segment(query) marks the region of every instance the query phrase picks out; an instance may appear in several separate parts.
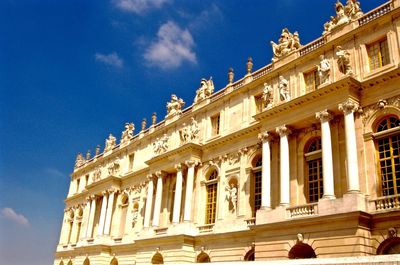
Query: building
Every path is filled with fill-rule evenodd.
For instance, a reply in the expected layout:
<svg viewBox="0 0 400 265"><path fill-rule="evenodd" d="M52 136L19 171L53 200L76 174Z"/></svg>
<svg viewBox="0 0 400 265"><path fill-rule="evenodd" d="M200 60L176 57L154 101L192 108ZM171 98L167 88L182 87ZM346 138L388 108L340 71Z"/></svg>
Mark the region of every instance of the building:
<svg viewBox="0 0 400 265"><path fill-rule="evenodd" d="M127 123L118 144L116 138L110 134L102 153L98 148L94 157L78 155L66 201L60 239L55 256L54 265L104 265L202 263L206 262L271 261L299 258L314 258L324 264L324 258L363 257L365 261L386 257L386 264L400 260L397 255L381 256L400 253L400 238L397 234L400 224L400 45L400 0L392 0L367 13L363 13L357 1L348 0L346 4L336 3L336 14L325 24L322 36L309 44L301 45L298 33L284 29L277 43L271 42L274 55L272 63L254 72L251 59L247 62L247 75L234 82L234 71L229 69L227 86L215 93L212 80L202 79L191 106L183 110L184 101L173 94L167 105L167 116L159 123L154 113L149 127L144 120L140 132L134 135L134 124Z"/></svg>

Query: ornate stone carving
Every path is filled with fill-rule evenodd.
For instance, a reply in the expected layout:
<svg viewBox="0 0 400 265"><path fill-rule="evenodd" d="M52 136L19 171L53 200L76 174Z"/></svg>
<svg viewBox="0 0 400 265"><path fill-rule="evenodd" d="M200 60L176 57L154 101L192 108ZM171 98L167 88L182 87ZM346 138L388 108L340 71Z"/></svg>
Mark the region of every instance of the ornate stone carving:
<svg viewBox="0 0 400 265"><path fill-rule="evenodd" d="M181 114L182 112L182 107L183 107L185 103L181 98L177 99L179 98L174 94L172 94L171 97L171 101L167 103L167 117L170 117Z"/></svg>
<svg viewBox="0 0 400 265"><path fill-rule="evenodd" d="M121 141L120 140L121 144L123 144L129 142L130 139L133 138L135 128L133 123L125 123L125 130L122 132Z"/></svg>
<svg viewBox="0 0 400 265"><path fill-rule="evenodd" d="M90 160L91 156L90 150L88 150L86 154L86 160Z"/></svg>
<svg viewBox="0 0 400 265"><path fill-rule="evenodd" d="M237 152L229 154L228 158L229 164L230 165L235 165L239 163L240 161L241 155L240 151Z"/></svg>
<svg viewBox="0 0 400 265"><path fill-rule="evenodd" d="M161 138L157 138L155 142L153 144L153 150L156 156L157 155L162 154L168 150L168 143L169 137L165 133Z"/></svg>
<svg viewBox="0 0 400 265"><path fill-rule="evenodd" d="M232 212L236 212L237 202L237 188L235 184L233 183L232 182L229 186L225 187L225 189L227 192L226 196L226 200L231 203L232 207L231 209Z"/></svg>
<svg viewBox="0 0 400 265"><path fill-rule="evenodd" d="M109 139L106 139L104 152L106 152L113 149L116 145L116 138L110 133L109 137L107 138Z"/></svg>
<svg viewBox="0 0 400 265"><path fill-rule="evenodd" d="M97 145L95 151L95 156L98 156L100 153L100 145Z"/></svg>
<svg viewBox="0 0 400 265"><path fill-rule="evenodd" d="M281 101L286 102L291 100L291 98L289 88L289 81L284 78L283 76L279 76L279 83L278 88L279 86L280 97Z"/></svg>
<svg viewBox="0 0 400 265"><path fill-rule="evenodd" d="M339 71L346 75L352 75L353 73L352 66L351 68L350 61L350 53L346 50L344 50L341 46L337 46L336 48L337 64L338 62Z"/></svg>
<svg viewBox="0 0 400 265"><path fill-rule="evenodd" d="M276 128L276 133L278 133L281 137L289 135L291 132L291 130L287 127L285 126L287 125L283 125L281 126Z"/></svg>
<svg viewBox="0 0 400 265"><path fill-rule="evenodd" d="M293 34L289 32L288 28L284 28L279 39L278 44L272 41L271 42L272 47L274 56L273 60L276 60L291 53L292 52L300 48L301 46L299 38L299 35L297 31Z"/></svg>
<svg viewBox="0 0 400 265"><path fill-rule="evenodd" d="M264 83L264 87L262 96L262 100L263 108L265 109L269 109L273 107L274 106L273 97L273 90L272 86L266 83Z"/></svg>
<svg viewBox="0 0 400 265"><path fill-rule="evenodd" d="M234 72L233 68L229 68L228 73L228 84L232 84L234 80Z"/></svg>
<svg viewBox="0 0 400 265"><path fill-rule="evenodd" d="M248 59L246 65L247 74L251 74L253 66L253 62L251 57L248 57Z"/></svg>
<svg viewBox="0 0 400 265"><path fill-rule="evenodd" d="M329 121L333 118L332 114L326 109L322 111L316 113L316 118L322 122Z"/></svg>
<svg viewBox="0 0 400 265"><path fill-rule="evenodd" d="M181 145L190 142L197 140L199 132L198 124L196 120L192 117L191 120L191 124L186 126L185 122L183 125L183 128L180 129L179 132L181 143Z"/></svg>
<svg viewBox="0 0 400 265"><path fill-rule="evenodd" d="M75 167L75 169L81 166L85 163L85 160L82 154L83 153L78 153L77 157L76 158L74 169Z"/></svg>
<svg viewBox="0 0 400 265"><path fill-rule="evenodd" d="M101 167L97 167L93 173L92 177L92 181L94 182L100 180L101 178L102 170L101 172Z"/></svg>
<svg viewBox="0 0 400 265"><path fill-rule="evenodd" d="M132 213L132 228L135 227L136 224L138 220L139 210L138 208L134 207L133 206Z"/></svg>
<svg viewBox="0 0 400 265"><path fill-rule="evenodd" d="M119 161L115 160L117 161L114 161L109 165L108 170L109 175L113 176L117 174L118 174L119 170L120 170L120 166Z"/></svg>
<svg viewBox="0 0 400 265"><path fill-rule="evenodd" d="M212 77L211 76L209 80L207 80L203 78L200 83L200 87L201 88L197 89L196 94L194 101L195 104L201 101L210 97L214 91L214 85L212 79Z"/></svg>
<svg viewBox="0 0 400 265"><path fill-rule="evenodd" d="M347 0L346 5L345 7L340 1L337 1L335 5L336 17L331 16L330 21L326 22L324 25L324 30L323 35L330 33L333 29L341 25L347 24L348 23L353 20L357 19L363 15L363 12L361 11L360 4L357 0Z"/></svg>
<svg viewBox="0 0 400 265"><path fill-rule="evenodd" d="M258 135L258 139L262 142L268 142L272 140L272 136L267 132L262 132L264 133L259 133Z"/></svg>
<svg viewBox="0 0 400 265"><path fill-rule="evenodd" d="M398 237L397 236L397 232L396 228L392 227L388 229L388 233L387 237L390 238Z"/></svg>
<svg viewBox="0 0 400 265"><path fill-rule="evenodd" d="M353 112L353 113L358 111L359 109L359 103L351 99L347 99L346 101L338 105L338 109L346 114Z"/></svg>
<svg viewBox="0 0 400 265"><path fill-rule="evenodd" d="M320 62L317 66L317 68L320 84L321 85L328 83L329 83L330 79L330 73L331 67L328 59L325 58L324 55L320 55Z"/></svg>
<svg viewBox="0 0 400 265"><path fill-rule="evenodd" d="M384 109L391 106L398 108L400 108L400 97L398 96L387 99L383 99L379 100L376 104L370 105L363 108L362 109L362 120L364 125L366 125L367 121L370 119L371 115L380 109Z"/></svg>
<svg viewBox="0 0 400 265"><path fill-rule="evenodd" d="M157 116L156 112L153 112L152 117L152 124L153 126L156 125L157 120Z"/></svg>

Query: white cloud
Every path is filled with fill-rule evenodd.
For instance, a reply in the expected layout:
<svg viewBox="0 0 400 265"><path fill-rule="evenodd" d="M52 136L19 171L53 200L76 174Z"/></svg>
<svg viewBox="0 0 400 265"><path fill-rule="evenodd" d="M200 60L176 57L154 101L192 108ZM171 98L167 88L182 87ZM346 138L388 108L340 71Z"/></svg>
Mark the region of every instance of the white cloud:
<svg viewBox="0 0 400 265"><path fill-rule="evenodd" d="M114 5L118 8L124 11L129 12L137 13L137 14L153 9L157 9L161 8L163 4L164 4L170 1L168 0L113 0Z"/></svg>
<svg viewBox="0 0 400 265"><path fill-rule="evenodd" d="M161 26L157 34L157 39L151 43L149 47L145 52L144 57L147 63L150 65L159 67L163 69L171 69L179 67L185 60L196 65L197 61L196 55L193 50L195 43L191 34L188 29L181 29L176 23L169 21Z"/></svg>
<svg viewBox="0 0 400 265"><path fill-rule="evenodd" d="M6 208L1 209L1 212L2 216L20 225L28 227L30 224L27 218L22 215L23 214L18 214L11 208L6 207Z"/></svg>
<svg viewBox="0 0 400 265"><path fill-rule="evenodd" d="M218 6L214 3L212 3L208 8L204 10L199 14L190 18L191 19L191 23L189 24L189 28L193 30L202 30L208 28L210 24L215 24L216 22L220 22L223 18L224 17L222 12Z"/></svg>
<svg viewBox="0 0 400 265"><path fill-rule="evenodd" d="M95 56L96 61L102 62L102 63L119 68L122 68L123 66L123 61L118 55L116 52L112 52L112 53L105 55L107 54L96 53Z"/></svg>

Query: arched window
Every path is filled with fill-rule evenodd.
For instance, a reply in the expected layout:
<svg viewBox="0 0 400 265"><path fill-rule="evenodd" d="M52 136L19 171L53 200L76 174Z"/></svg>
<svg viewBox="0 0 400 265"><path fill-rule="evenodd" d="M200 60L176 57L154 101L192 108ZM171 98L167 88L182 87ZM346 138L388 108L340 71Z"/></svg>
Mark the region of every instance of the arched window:
<svg viewBox="0 0 400 265"><path fill-rule="evenodd" d="M68 231L67 242L68 244L71 243L71 237L73 225L74 219L74 211L72 210L70 210L68 216L68 221L67 219L68 225Z"/></svg>
<svg viewBox="0 0 400 265"><path fill-rule="evenodd" d="M255 252L254 248L253 248L249 250L246 254L244 258L244 261L255 261Z"/></svg>
<svg viewBox="0 0 400 265"><path fill-rule="evenodd" d="M111 260L110 265L118 265L118 261L115 257Z"/></svg>
<svg viewBox="0 0 400 265"><path fill-rule="evenodd" d="M67 265L73 265L72 261L70 259Z"/></svg>
<svg viewBox="0 0 400 265"><path fill-rule="evenodd" d="M163 258L161 254L160 253L156 253L153 257L151 263L154 264L164 264Z"/></svg>
<svg viewBox="0 0 400 265"><path fill-rule="evenodd" d="M124 235L125 231L126 223L126 219L128 208L129 202L129 198L127 194L123 194L121 197L120 207L120 219L119 236L121 237Z"/></svg>
<svg viewBox="0 0 400 265"><path fill-rule="evenodd" d="M212 262L210 260L210 258L206 253L202 252L197 256L197 263L208 263Z"/></svg>
<svg viewBox="0 0 400 265"><path fill-rule="evenodd" d="M321 142L321 138L316 138L312 140L308 143L310 144L306 145L305 154L306 170L305 174L306 178L306 189L307 199L309 203L313 203L318 201L323 195L323 178L322 157Z"/></svg>
<svg viewBox="0 0 400 265"><path fill-rule="evenodd" d="M377 153L377 158L379 165L379 174L381 183L382 193L383 196L397 195L400 194L400 157L399 153L400 149L400 121L397 117L392 116L384 118L377 126L376 131L374 135Z"/></svg>
<svg viewBox="0 0 400 265"><path fill-rule="evenodd" d="M400 237L393 237L385 240L380 244L377 250L377 254L380 255L381 255L400 254Z"/></svg>
<svg viewBox="0 0 400 265"><path fill-rule="evenodd" d="M88 258L87 257L84 261L83 265L90 265L90 262Z"/></svg>
<svg viewBox="0 0 400 265"><path fill-rule="evenodd" d="M289 253L289 259L301 259L316 258L316 255L312 247L307 244L303 243L298 243L294 246L293 246Z"/></svg>
<svg viewBox="0 0 400 265"><path fill-rule="evenodd" d="M218 185L217 181L218 173L215 169L209 175L206 184L207 197L206 206L206 216L205 220L206 224L213 224L215 223L216 215L217 195L217 189Z"/></svg>
<svg viewBox="0 0 400 265"><path fill-rule="evenodd" d="M82 222L83 213L83 209L81 207L77 210L77 214L75 220L76 218L77 226L77 231L76 238L74 242L77 243L79 241L80 237Z"/></svg>
<svg viewBox="0 0 400 265"><path fill-rule="evenodd" d="M260 209L261 205L262 191L262 157L258 157L254 160L253 167L253 177L254 175L253 182L253 194L254 198L253 205L254 205L253 212L253 217L255 217L257 210Z"/></svg>

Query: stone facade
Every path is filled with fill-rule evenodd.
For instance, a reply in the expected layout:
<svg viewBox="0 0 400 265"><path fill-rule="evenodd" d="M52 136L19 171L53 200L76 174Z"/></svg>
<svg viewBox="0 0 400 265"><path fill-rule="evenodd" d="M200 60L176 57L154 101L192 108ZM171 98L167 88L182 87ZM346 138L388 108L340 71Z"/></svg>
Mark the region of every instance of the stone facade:
<svg viewBox="0 0 400 265"><path fill-rule="evenodd" d="M201 80L200 88L194 90L194 103L185 109L183 100L174 95L168 103L165 119L157 123L155 113L149 128L143 120L140 133L134 134L134 125L127 122L120 141L110 134L102 153L98 148L94 157L78 155L65 204L65 212L54 264L111 265L212 262L264 261L272 264L293 258L317 258L312 261L292 264L363 264L369 262L399 264L398 255L382 256L376 255L399 253L400 239L397 234L400 224L400 164L399 160L400 114L400 0L393 0L364 14L358 2L350 0L343 4L336 4L336 16L327 24L322 37L308 44L300 45L298 32L293 34L284 29L277 45L273 42L274 56L271 64L253 72L251 57L247 64L247 75L235 82L233 70L229 69L227 86L216 92L211 78Z"/></svg>

